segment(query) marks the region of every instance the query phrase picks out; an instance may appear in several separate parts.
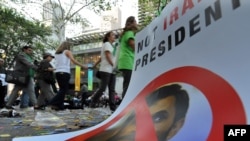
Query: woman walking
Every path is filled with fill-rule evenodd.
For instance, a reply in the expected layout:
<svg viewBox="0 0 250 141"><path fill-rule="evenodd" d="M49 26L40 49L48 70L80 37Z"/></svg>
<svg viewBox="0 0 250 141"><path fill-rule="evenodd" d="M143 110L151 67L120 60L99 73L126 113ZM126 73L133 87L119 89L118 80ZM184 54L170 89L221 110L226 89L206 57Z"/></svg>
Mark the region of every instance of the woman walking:
<svg viewBox="0 0 250 141"><path fill-rule="evenodd" d="M64 110L64 101L65 95L67 92L69 88L70 72L70 62L72 62L74 64L79 66L84 69L86 69L88 68L75 60L70 49L71 44L70 43L65 41L59 46L55 53L55 60L56 64L55 66L56 70L55 71L56 79L58 83L59 87L59 90L55 97L53 97L49 104L53 110Z"/></svg>
<svg viewBox="0 0 250 141"><path fill-rule="evenodd" d="M99 61L94 65L94 67L98 64L100 63L100 70L99 68L100 74L100 78L101 80L100 87L93 97L92 100L91 107L95 107L95 105L98 101L105 91L107 86L108 86L109 94L109 104L111 112L116 110L115 99L114 100L115 91L115 83L116 77L114 73L113 73L115 62L115 58L116 50L114 45L113 47L113 43L115 40L115 35L113 32L109 32L105 34L103 41L103 45L101 51L101 57Z"/></svg>

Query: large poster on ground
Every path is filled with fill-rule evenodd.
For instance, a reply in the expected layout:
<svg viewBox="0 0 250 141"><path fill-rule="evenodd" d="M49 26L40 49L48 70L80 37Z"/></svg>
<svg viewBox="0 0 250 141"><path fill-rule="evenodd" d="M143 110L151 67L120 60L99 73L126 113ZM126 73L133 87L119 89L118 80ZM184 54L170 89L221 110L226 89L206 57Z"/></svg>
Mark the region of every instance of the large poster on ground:
<svg viewBox="0 0 250 141"><path fill-rule="evenodd" d="M109 118L96 126L84 130L68 133L46 136L18 138L13 141L54 140L81 141L164 141L220 141L224 140L224 125L245 125L249 124L250 118L250 54L250 20L249 16L250 8L250 0L175 0L168 4L159 16L149 25L143 30L136 35L136 55L134 68L131 82L126 95L116 112ZM233 130L226 135L235 135Z"/></svg>

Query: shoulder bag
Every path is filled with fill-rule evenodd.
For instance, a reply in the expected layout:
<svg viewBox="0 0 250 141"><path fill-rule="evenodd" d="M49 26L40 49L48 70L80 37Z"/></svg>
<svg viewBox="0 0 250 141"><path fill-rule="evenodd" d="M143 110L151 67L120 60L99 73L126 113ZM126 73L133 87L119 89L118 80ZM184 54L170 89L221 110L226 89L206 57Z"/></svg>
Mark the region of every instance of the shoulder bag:
<svg viewBox="0 0 250 141"><path fill-rule="evenodd" d="M9 83L12 83L17 85L26 86L28 84L29 80L29 76L27 72L23 72L14 70L7 70L6 73L5 81Z"/></svg>

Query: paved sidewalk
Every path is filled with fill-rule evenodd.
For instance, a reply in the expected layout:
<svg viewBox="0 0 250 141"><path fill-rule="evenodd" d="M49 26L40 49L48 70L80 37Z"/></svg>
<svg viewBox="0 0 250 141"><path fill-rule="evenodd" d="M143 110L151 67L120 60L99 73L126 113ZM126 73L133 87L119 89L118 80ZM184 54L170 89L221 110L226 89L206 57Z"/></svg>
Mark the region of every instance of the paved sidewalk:
<svg viewBox="0 0 250 141"><path fill-rule="evenodd" d="M32 108L23 109L19 109L16 107L14 115L18 113L20 114L20 116L8 117L1 115L2 114L7 112L7 109L0 109L0 137L0 141L11 141L14 137L34 136L54 134L79 130L90 127L99 123L106 119L110 116L111 112L108 108L94 108L96 109L85 108L84 110L80 109L75 109L71 110L67 109L63 111L54 111L47 107L45 111L39 110L35 110Z"/></svg>

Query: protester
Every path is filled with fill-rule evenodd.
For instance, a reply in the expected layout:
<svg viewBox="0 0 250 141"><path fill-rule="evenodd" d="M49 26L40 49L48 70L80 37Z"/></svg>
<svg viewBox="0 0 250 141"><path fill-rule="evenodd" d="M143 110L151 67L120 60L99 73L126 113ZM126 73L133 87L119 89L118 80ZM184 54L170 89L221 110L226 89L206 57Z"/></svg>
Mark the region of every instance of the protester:
<svg viewBox="0 0 250 141"><path fill-rule="evenodd" d="M123 88L122 97L123 99L125 95L129 85L132 73L133 66L134 62L134 56L135 44L134 42L135 38L135 34L138 28L137 25L137 21L136 23L135 17L131 16L127 18L125 26L121 35L120 42L120 50L119 54L118 67L119 71L121 71L123 76Z"/></svg>
<svg viewBox="0 0 250 141"><path fill-rule="evenodd" d="M34 90L34 79L35 69L36 71L38 67L32 63L34 62L34 61L31 55L32 55L33 50L31 46L25 46L22 48L22 52L17 55L15 59L16 64L15 62L14 70L21 72L28 72L29 78L28 84L25 86L24 86L17 84L16 83L10 95L7 103L5 107L8 109L14 109L12 106L16 99L18 95L18 92L21 90L26 91L29 96L31 103L34 107L37 107L37 101Z"/></svg>
<svg viewBox="0 0 250 141"><path fill-rule="evenodd" d="M44 53L43 58L39 65L39 70L37 72L37 78L38 84L41 88L40 90L40 94L38 96L38 107L36 109L44 110L46 105L47 105L46 100L47 102L49 101L54 97L54 93L51 86L54 82L54 76L53 71L55 70L51 64L50 63L54 57L52 54L48 53Z"/></svg>
<svg viewBox="0 0 250 141"><path fill-rule="evenodd" d="M23 109L34 106L30 100L28 92L27 93L24 89L21 93L20 98L20 103L19 105L21 109ZM36 88L36 84L37 82L35 76L35 74L33 78L34 78L34 84L35 82L34 87L36 97L36 99L38 98L36 89L35 88ZM39 65L39 61L35 60L34 59L34 63L37 67Z"/></svg>
<svg viewBox="0 0 250 141"><path fill-rule="evenodd" d="M1 57L0 59L0 108L3 108L5 105L5 97L7 93L7 83L5 81L6 71L4 67L4 61Z"/></svg>
<svg viewBox="0 0 250 141"><path fill-rule="evenodd" d="M101 51L101 57L99 61L94 64L94 67L98 64L100 63L100 70L99 68L100 73L100 77L101 81L100 86L98 90L94 95L92 98L92 102L90 106L92 107L96 107L95 104L98 103L99 100L105 91L107 86L108 86L109 94L109 103L110 109L111 111L115 111L116 107L114 96L115 96L115 85L116 77L114 73L113 73L115 65L115 58L116 50L114 45L113 47L113 44L115 40L115 35L113 32L109 32L105 34L103 41L103 45Z"/></svg>
<svg viewBox="0 0 250 141"><path fill-rule="evenodd" d="M56 70L55 71L56 79L58 83L59 87L59 90L55 97L53 97L49 104L53 110L64 110L64 101L65 95L67 92L69 88L70 72L70 61L74 64L79 66L83 68L83 69L87 69L88 68L75 60L70 49L71 44L69 42L65 41L59 46L55 53L55 60L56 64L55 66Z"/></svg>

